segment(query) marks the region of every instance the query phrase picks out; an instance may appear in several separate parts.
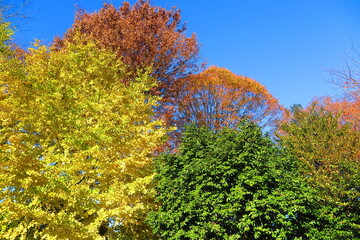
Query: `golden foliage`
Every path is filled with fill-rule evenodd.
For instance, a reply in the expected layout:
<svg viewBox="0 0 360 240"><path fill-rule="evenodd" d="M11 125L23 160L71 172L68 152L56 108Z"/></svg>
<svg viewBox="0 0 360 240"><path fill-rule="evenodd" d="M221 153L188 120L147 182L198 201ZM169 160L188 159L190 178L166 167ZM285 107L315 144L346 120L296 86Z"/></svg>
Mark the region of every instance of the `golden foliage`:
<svg viewBox="0 0 360 240"><path fill-rule="evenodd" d="M61 51L53 52L43 46L37 46L29 51L22 62L17 61L17 65L6 66L9 58L2 56L0 77L1 81L0 123L1 127L0 172L0 204L1 212L0 221L2 237L6 239L14 239L17 235L25 239L38 236L43 239L95 239L114 238L125 235L133 239L151 239L151 234L143 220L149 210L154 207L151 196L152 168L151 152L161 142L165 132L161 122L153 119L152 110L159 98L145 94L156 82L145 73L139 74L138 78L124 85L120 80L126 76L126 68L113 53L96 48L92 42L85 44L66 43Z"/></svg>

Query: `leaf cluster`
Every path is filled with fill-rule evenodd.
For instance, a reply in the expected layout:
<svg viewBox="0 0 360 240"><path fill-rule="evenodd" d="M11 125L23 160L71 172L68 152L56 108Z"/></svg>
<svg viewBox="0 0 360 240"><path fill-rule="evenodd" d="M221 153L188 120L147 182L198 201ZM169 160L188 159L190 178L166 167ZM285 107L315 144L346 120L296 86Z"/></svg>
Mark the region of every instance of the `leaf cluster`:
<svg viewBox="0 0 360 240"><path fill-rule="evenodd" d="M125 1L121 7L117 8L111 4L105 4L98 12L92 13L88 13L80 9L77 12L74 24L65 34L62 38L59 37L55 38L53 48L61 49L66 41L72 42L78 31L87 36L99 46L109 49L116 53L126 66L126 70L136 75L137 69L143 69L152 68L151 76L156 78L159 82L158 89L162 95L166 94L165 90L169 88L173 82L180 78L187 76L198 70L199 47L195 33L190 37L185 36L186 26L181 23L181 19L180 10L175 8L168 10L160 7L152 6L149 1L139 0L132 7L130 3Z"/></svg>
<svg viewBox="0 0 360 240"><path fill-rule="evenodd" d="M292 117L290 121L283 123L280 129L284 132L280 136L283 145L288 148L295 157L301 161L303 175L318 188L322 190L325 195L333 196L339 198L348 198L355 199L359 197L358 189L360 176L359 161L360 137L359 132L353 130L350 123L342 123L341 116L327 111L320 106L315 104L304 110L300 107L294 107L292 111Z"/></svg>
<svg viewBox="0 0 360 240"><path fill-rule="evenodd" d="M243 122L238 129L223 129L216 132L203 127L189 126L181 143L179 153L167 154L160 157L157 162L157 199L161 204L159 210L151 213L148 219L154 230L161 238L170 239L306 239L317 234L321 235L329 225L328 215L321 213L321 206L319 200L314 192L299 175L297 166L293 159L287 158L261 130L257 125L249 122Z"/></svg>
<svg viewBox="0 0 360 240"><path fill-rule="evenodd" d="M152 116L158 97L145 94L157 83L146 72L126 85L121 80L127 73L123 64L113 53L104 49L98 49L94 43L67 43L65 48L58 52L51 51L44 46L36 46L16 65L6 68L0 73L2 100L0 106L1 125L0 140L0 178L7 180L0 183L1 214L0 225L5 226L1 231L1 236L6 239L26 238L57 239L68 239L71 232L71 239L98 239L131 236L135 238L152 238L150 230L143 222L147 212L153 208L151 184L153 178L151 153L161 142L165 132L161 120L154 120Z"/></svg>

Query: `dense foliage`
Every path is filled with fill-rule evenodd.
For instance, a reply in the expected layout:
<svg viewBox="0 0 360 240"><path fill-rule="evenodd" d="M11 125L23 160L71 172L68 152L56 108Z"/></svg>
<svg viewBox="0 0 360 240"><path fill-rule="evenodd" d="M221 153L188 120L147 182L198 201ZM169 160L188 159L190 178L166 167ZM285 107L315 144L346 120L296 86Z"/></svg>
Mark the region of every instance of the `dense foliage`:
<svg viewBox="0 0 360 240"><path fill-rule="evenodd" d="M3 20L0 13L0 52L4 57L4 53L9 51L9 48L7 43L10 39L12 35L12 32L9 25L11 25L8 23L3 21Z"/></svg>
<svg viewBox="0 0 360 240"><path fill-rule="evenodd" d="M303 110L299 105L286 111L263 85L250 78L234 74L226 69L213 66L199 73L199 46L195 35L186 36L186 26L181 24L180 10L175 8L169 10L151 5L150 1L138 0L133 6L125 1L119 9L108 3L97 12L91 13L78 10L73 26L62 37L58 37L49 48L36 43L29 49L21 49L10 42L14 30L8 22L12 14L5 4L0 9L0 239L253 239L352 239L360 239L360 116L360 87L359 60L350 58L346 69L332 72L346 93L344 98L324 97ZM277 131L277 138L268 136L263 129ZM169 134L171 139L164 145Z"/></svg>
<svg viewBox="0 0 360 240"><path fill-rule="evenodd" d="M206 128L189 127L181 143L179 153L165 154L157 160L157 199L161 205L158 211L152 212L149 217L149 221L158 235L163 239L301 239L308 239L315 234L319 237L332 227L328 217L321 214L321 205L319 200L298 173L296 164L282 153L269 138L263 135L259 127L252 123L245 122L236 130L223 129L217 132L212 131Z"/></svg>
<svg viewBox="0 0 360 240"><path fill-rule="evenodd" d="M357 188L360 184L360 167L359 163L360 149L360 133L356 131L352 131L351 124L342 124L340 116L324 110L321 106L313 105L305 110L298 106L293 107L291 121L282 124L280 128L282 132L280 136L282 142L302 163L303 175L316 187L323 191L324 195L342 198L348 198L355 199L360 197L360 192Z"/></svg>
<svg viewBox="0 0 360 240"><path fill-rule="evenodd" d="M301 165L301 172L312 187L318 190L318 194L325 200L324 204L328 205L332 209L334 216L340 218L344 217L342 224L346 225L347 231L356 233L359 238L360 226L360 144L360 133L353 130L351 124L347 123L343 123L340 114L336 115L332 112L325 111L323 107L313 104L307 109L303 109L299 106L294 106L291 113L291 119L287 122L283 123L280 128L281 132L280 137L282 145L298 160Z"/></svg>
<svg viewBox="0 0 360 240"><path fill-rule="evenodd" d="M166 95L165 89L169 88L173 82L180 78L187 76L198 70L199 46L195 34L190 37L185 36L186 26L181 24L181 17L180 10L175 8L168 10L160 7L152 6L149 1L143 0L139 0L132 7L129 2L124 2L120 8L116 8L111 4L106 4L97 12L93 13L89 13L79 10L73 25L65 34L63 38L57 37L53 45L57 48L62 48L65 41L73 41L74 37L78 31L97 42L99 46L108 48L115 52L124 63L128 72L136 73L138 69L146 69L151 66L153 70L151 75L159 81L161 93Z"/></svg>
<svg viewBox="0 0 360 240"><path fill-rule="evenodd" d="M0 178L5 180L0 182L1 216L1 237L7 239L39 237L49 239L67 239L71 233L71 239L96 239L102 237L112 238L130 236L131 239L150 239L151 235L143 220L149 210L154 206L151 199L152 161L150 155L165 133L160 121L154 121L151 116L157 97L143 94L156 84L145 72L138 78L126 85L120 81L126 74L125 68L112 52L97 49L91 42L85 45L69 43L62 51L52 52L43 46L34 47L18 65L2 69L0 74L1 84L1 94L0 117L1 121ZM2 65L10 58L2 58Z"/></svg>

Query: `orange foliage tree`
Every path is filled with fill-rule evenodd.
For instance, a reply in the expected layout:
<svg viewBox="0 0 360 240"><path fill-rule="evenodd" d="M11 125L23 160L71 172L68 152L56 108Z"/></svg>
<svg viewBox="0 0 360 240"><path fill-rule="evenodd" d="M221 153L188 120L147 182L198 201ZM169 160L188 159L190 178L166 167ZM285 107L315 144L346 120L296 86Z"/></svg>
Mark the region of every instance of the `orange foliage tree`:
<svg viewBox="0 0 360 240"><path fill-rule="evenodd" d="M194 72L198 71L199 47L195 33L190 37L186 37L185 33L186 29L185 25L181 24L181 18L180 11L174 7L170 10L150 5L150 1L143 0L139 0L132 7L128 2L124 2L120 8L116 8L111 4L105 4L98 12L90 13L80 10L77 12L74 24L65 34L62 38L56 36L53 46L56 49L62 48L65 41L72 42L77 31L79 31L95 42L101 47L109 48L116 53L127 67L127 72L131 72L135 73L140 69L154 68L151 76L156 78L160 82L159 87L160 93L163 94L165 89L177 79L187 76Z"/></svg>
<svg viewBox="0 0 360 240"><path fill-rule="evenodd" d="M164 117L167 123L177 127L181 130L184 125L191 122L198 125L207 126L215 130L224 127L236 127L239 122L245 118L258 123L263 126L270 126L281 114L282 108L278 102L268 91L265 87L258 82L248 77L237 75L226 69L213 66L198 74L182 79L174 84L170 95L169 102L164 103L165 107Z"/></svg>
<svg viewBox="0 0 360 240"><path fill-rule="evenodd" d="M353 128L360 131L360 53L353 47L353 54L346 56L345 63L344 67L339 70L335 70L329 71L333 78L333 82L338 85L343 89L344 93L344 97L340 98L324 97L315 100L325 108L328 111L335 113L339 113L343 122L352 123Z"/></svg>
<svg viewBox="0 0 360 240"><path fill-rule="evenodd" d="M360 99L360 54L354 47L353 49L353 54L351 55L346 56L345 62L345 66L342 69L338 70L334 70L330 71L330 72L334 79L334 82L340 86L344 89L347 97L351 99Z"/></svg>
<svg viewBox="0 0 360 240"><path fill-rule="evenodd" d="M351 123L354 130L360 130L360 99L353 99L345 98L337 99L327 96L328 97L323 97L315 99L318 105L323 107L326 111L332 112L334 114L339 114L341 118L342 123Z"/></svg>

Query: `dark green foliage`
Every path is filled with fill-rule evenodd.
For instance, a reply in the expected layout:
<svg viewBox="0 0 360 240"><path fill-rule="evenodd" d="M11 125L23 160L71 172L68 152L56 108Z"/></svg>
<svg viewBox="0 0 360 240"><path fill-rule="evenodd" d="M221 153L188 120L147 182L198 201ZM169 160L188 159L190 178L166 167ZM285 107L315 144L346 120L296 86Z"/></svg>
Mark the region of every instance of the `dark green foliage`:
<svg viewBox="0 0 360 240"><path fill-rule="evenodd" d="M183 139L178 153L164 155L158 159L157 168L158 195L157 199L161 205L157 211L150 214L148 218L155 232L163 239L312 239L311 237L322 233L329 225L328 213L324 215L313 192L298 175L296 166L291 159L285 157L269 138L263 135L260 128L253 123L245 122L240 125L238 130L223 129L215 133L205 128L189 126Z"/></svg>

